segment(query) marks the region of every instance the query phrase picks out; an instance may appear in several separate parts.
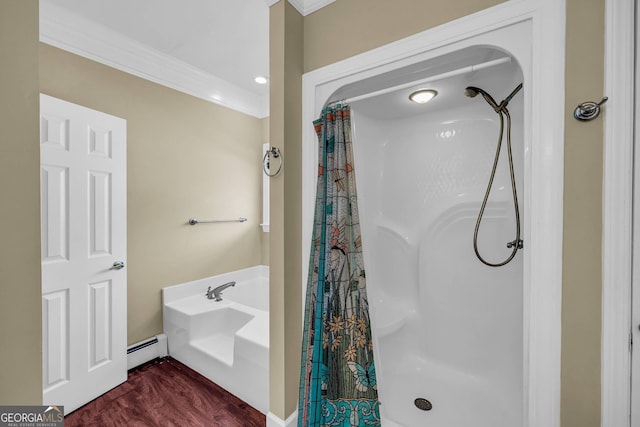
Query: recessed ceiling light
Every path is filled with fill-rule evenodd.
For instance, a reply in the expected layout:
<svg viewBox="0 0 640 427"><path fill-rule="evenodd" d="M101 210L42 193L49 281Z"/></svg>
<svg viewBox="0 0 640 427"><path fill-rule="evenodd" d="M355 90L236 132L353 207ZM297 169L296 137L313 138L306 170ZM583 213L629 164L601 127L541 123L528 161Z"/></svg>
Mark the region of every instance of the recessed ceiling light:
<svg viewBox="0 0 640 427"><path fill-rule="evenodd" d="M437 91L429 89L420 89L410 94L409 99L414 102L421 104L427 103L428 102L437 95Z"/></svg>
<svg viewBox="0 0 640 427"><path fill-rule="evenodd" d="M263 85L267 83L267 78L262 76L259 76L254 79L256 83Z"/></svg>

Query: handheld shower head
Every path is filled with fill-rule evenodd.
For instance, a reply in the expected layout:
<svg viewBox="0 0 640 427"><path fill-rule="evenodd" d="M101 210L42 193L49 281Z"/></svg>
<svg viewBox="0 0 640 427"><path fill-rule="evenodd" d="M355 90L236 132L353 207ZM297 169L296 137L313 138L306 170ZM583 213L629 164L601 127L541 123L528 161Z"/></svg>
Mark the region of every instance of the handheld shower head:
<svg viewBox="0 0 640 427"><path fill-rule="evenodd" d="M470 86L464 89L464 95L468 97L472 98L477 96L479 92L479 89L475 87Z"/></svg>
<svg viewBox="0 0 640 427"><path fill-rule="evenodd" d="M511 93L507 98L506 98L499 104L485 91L477 87L471 86L464 88L464 95L471 98L475 97L480 93L483 97L497 113L506 108L506 107L509 102L522 87L523 85L521 82Z"/></svg>
<svg viewBox="0 0 640 427"><path fill-rule="evenodd" d="M464 92L465 96L473 98L480 94L481 94L483 98L487 101L494 110L498 111L499 107L495 100L488 93L481 89L473 86L468 86L470 87L465 88Z"/></svg>
<svg viewBox="0 0 640 427"><path fill-rule="evenodd" d="M482 204L477 219L473 239L473 246L476 255L481 262L488 266L495 267L499 267L507 264L515 257L517 250L522 249L521 228L513 161L511 143L511 115L506 107L509 102L523 86L521 83L499 104L485 91L477 87L470 86L464 89L464 95L472 98L480 94L494 110L499 115L499 134L496 152L490 177ZM493 184L499 160L500 153L505 127L504 128L506 118L506 133L507 151L512 192L512 197L514 205L516 228L516 239L507 243L507 247L512 249L511 253L504 261L497 263L488 262L481 255L478 248L478 233L487 203Z"/></svg>

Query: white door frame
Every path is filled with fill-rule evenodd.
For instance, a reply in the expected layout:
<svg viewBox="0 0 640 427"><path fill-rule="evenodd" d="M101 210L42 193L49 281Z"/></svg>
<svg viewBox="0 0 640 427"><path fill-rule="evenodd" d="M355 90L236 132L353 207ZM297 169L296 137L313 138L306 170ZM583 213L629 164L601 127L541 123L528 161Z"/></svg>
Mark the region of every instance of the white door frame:
<svg viewBox="0 0 640 427"><path fill-rule="evenodd" d="M525 202L530 208L531 215L527 227L529 245L525 255L525 365L525 418L522 423L527 427L560 427L560 375L561 329L563 194L564 166L564 99L565 19L566 5L564 0L511 0L472 15L308 73L303 76L303 102L302 205L303 235L302 244L303 274L308 271L307 266L313 215L313 199L315 192L315 135L310 124L319 112L319 108L336 89L335 83L349 78L357 73L383 69L387 70L403 62L492 30L523 22L531 24L531 55L530 80L525 82L529 123L525 130L530 143L528 174ZM300 283L307 283L303 276Z"/></svg>
<svg viewBox="0 0 640 427"><path fill-rule="evenodd" d="M629 345L631 329L631 318L632 226L634 104L634 67L634 36L635 22L634 0L607 0L605 18L605 94L610 98L603 110L605 131L604 140L603 201L603 218L602 337L601 400L602 410L601 427L630 426L631 402L631 374Z"/></svg>

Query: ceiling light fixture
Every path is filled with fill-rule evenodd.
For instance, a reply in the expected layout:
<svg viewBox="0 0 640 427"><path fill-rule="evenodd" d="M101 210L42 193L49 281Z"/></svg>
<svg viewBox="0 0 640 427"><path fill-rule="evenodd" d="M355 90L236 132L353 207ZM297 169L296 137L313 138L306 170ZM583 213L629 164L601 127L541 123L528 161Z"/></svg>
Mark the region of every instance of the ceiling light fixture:
<svg viewBox="0 0 640 427"><path fill-rule="evenodd" d="M430 89L420 89L415 91L409 95L409 99L414 102L421 104L427 103L437 95L437 91Z"/></svg>
<svg viewBox="0 0 640 427"><path fill-rule="evenodd" d="M254 79L256 83L263 85L267 83L267 78L262 76L259 76Z"/></svg>

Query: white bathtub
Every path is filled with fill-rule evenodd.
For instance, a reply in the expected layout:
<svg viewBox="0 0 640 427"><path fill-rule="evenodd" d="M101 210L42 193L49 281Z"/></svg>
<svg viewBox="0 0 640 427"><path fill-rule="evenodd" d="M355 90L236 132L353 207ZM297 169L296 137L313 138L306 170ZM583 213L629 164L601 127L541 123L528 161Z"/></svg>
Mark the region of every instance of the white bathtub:
<svg viewBox="0 0 640 427"><path fill-rule="evenodd" d="M257 266L195 281L164 288L162 292L164 331L167 335L170 356L190 367L262 412L267 413L269 405L269 308L268 266ZM214 287L235 280L236 286L225 289L222 294L222 301L216 301L205 296L208 286Z"/></svg>

